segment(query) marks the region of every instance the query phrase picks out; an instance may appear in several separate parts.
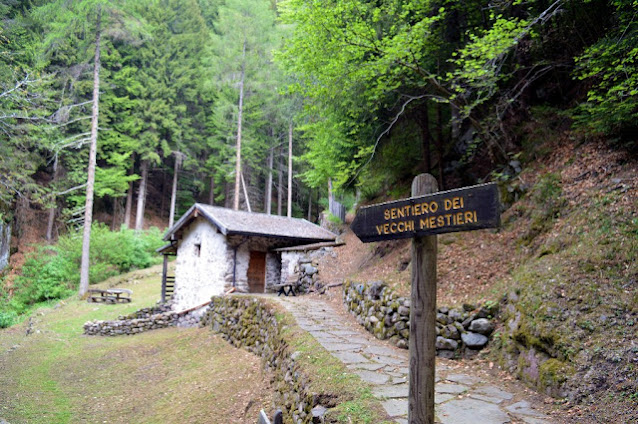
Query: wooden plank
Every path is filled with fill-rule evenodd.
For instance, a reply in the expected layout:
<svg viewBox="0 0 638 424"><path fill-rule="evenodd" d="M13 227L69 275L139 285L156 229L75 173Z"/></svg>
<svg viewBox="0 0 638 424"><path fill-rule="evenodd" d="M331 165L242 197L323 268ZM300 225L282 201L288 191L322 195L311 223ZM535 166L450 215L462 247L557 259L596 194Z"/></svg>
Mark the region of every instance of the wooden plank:
<svg viewBox="0 0 638 424"><path fill-rule="evenodd" d="M364 242L369 242L396 239L497 227L500 225L500 208L497 185L493 183L479 185L425 195L416 195L412 194L411 198L364 207L359 210L351 226L354 233Z"/></svg>
<svg viewBox="0 0 638 424"><path fill-rule="evenodd" d="M434 396L436 348L436 285L437 235L431 235L414 238L412 244L412 278L410 308L409 367L409 383L408 420L409 424L434 424ZM413 179L412 190L412 196L416 196L436 192L438 188L436 179L431 174L422 174Z"/></svg>

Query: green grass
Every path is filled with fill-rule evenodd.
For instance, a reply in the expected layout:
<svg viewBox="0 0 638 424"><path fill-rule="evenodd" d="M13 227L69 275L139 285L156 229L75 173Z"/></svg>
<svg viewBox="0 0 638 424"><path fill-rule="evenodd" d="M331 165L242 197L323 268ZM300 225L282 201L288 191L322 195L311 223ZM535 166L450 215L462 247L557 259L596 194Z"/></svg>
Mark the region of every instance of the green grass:
<svg viewBox="0 0 638 424"><path fill-rule="evenodd" d="M389 423L386 419L386 414L378 400L372 395L369 385L361 380L358 376L347 369L343 363L333 356L324 348L309 334L297 327L291 317L284 315L280 321L285 327L283 335L293 352L299 352L297 362L305 375L310 376L310 390L323 396L331 398L323 401L324 406L331 404L337 406L329 410L328 414L330 422L345 423L376 424Z"/></svg>
<svg viewBox="0 0 638 424"><path fill-rule="evenodd" d="M270 378L262 373L260 359L243 350L234 348L207 329L171 328L151 331L134 336L100 337L83 335L82 324L91 319L113 319L141 308L154 305L160 294L160 267L131 272L121 278L114 278L98 285L104 287L116 286L133 290L132 304L107 305L88 303L73 297L34 311L31 320L33 332L27 336L28 320L0 332L0 417L13 424L28 423L178 423L201 422L219 423L255 421L259 409L271 410L268 382Z"/></svg>

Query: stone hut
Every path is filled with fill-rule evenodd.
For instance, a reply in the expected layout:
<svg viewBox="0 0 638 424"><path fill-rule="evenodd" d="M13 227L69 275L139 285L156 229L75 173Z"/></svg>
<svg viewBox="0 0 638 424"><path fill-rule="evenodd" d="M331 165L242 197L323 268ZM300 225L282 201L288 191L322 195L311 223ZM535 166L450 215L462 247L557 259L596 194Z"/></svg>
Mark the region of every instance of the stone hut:
<svg viewBox="0 0 638 424"><path fill-rule="evenodd" d="M293 251L281 252L281 248L323 243L335 243L336 235L306 220L293 218L234 210L196 203L167 231L164 240L170 243L157 250L166 256L163 278L163 295L168 280L166 262L167 255L177 255L172 298L174 310L182 310L203 304L213 296L232 290L239 292L260 293L268 292L270 287L287 281L289 277L290 261L296 257ZM282 270L282 255L285 263Z"/></svg>

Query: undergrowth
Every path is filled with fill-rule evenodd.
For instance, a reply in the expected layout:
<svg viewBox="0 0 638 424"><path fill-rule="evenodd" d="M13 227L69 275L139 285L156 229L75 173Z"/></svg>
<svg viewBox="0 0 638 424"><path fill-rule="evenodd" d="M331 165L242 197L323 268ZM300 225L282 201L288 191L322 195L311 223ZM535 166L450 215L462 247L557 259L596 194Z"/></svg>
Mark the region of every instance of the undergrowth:
<svg viewBox="0 0 638 424"><path fill-rule="evenodd" d="M56 245L39 245L33 253L28 255L22 268L9 288L4 281L0 281L0 328L5 328L11 325L23 315L27 313L36 305L68 297L78 288L80 278L79 274L82 244L82 234L78 231L61 237ZM94 284L116 275L135 269L141 269L160 262L160 257L154 252L162 243L160 231L156 228L140 233L127 229L112 232L104 224L96 224L92 226L90 253L91 261L89 275L90 284Z"/></svg>

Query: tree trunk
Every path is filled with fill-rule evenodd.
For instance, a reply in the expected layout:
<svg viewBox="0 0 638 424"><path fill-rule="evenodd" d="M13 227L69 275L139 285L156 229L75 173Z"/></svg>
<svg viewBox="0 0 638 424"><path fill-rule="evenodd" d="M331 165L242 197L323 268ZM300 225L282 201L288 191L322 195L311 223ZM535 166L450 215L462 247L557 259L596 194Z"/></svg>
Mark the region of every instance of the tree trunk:
<svg viewBox="0 0 638 424"><path fill-rule="evenodd" d="M272 180L273 166L274 148L271 148L269 153L268 162L268 172L266 185L265 196L265 213L269 215L271 214L272 204Z"/></svg>
<svg viewBox="0 0 638 424"><path fill-rule="evenodd" d="M238 116L237 143L236 141L236 159L234 201L233 210L239 210L239 204L241 169L241 146L242 126L243 104L244 90L245 68L246 42L245 39L243 45L242 58L241 73L239 87L240 91L239 93Z"/></svg>
<svg viewBox="0 0 638 424"><path fill-rule="evenodd" d="M57 197L54 193L53 206L49 210L47 226L46 239L47 241L51 241L53 237L52 232L53 234L53 228L55 220L55 217L57 209ZM52 181L54 184L57 180L58 160L58 155L56 152L53 167L53 177Z"/></svg>
<svg viewBox="0 0 638 424"><path fill-rule="evenodd" d="M145 204L146 191L148 176L148 171L149 165L148 160L143 160L141 163L141 173L142 173L138 192L137 205L135 225L135 231L138 232L143 229L144 214Z"/></svg>
<svg viewBox="0 0 638 424"><path fill-rule="evenodd" d="M441 104L437 102L436 113L437 115L436 146L438 162L437 166L438 172L438 176L439 190L443 191L445 188L443 170L443 140L442 121L442 117Z"/></svg>
<svg viewBox="0 0 638 424"><path fill-rule="evenodd" d="M244 177L242 172L241 177L241 182L246 203L248 212L252 212L251 208L250 201L247 190Z"/></svg>
<svg viewBox="0 0 638 424"><path fill-rule="evenodd" d="M427 103L425 103L421 112L419 121L419 125L421 129L422 135L422 141L423 161L426 174L431 172L431 161L430 140L429 117Z"/></svg>
<svg viewBox="0 0 638 424"><path fill-rule="evenodd" d="M308 199L308 213L307 220L310 222L312 222L312 191L310 188Z"/></svg>
<svg viewBox="0 0 638 424"><path fill-rule="evenodd" d="M207 202L211 205L214 205L215 198L214 193L215 185L215 181L214 176L211 176L210 179L210 183L209 202Z"/></svg>
<svg viewBox="0 0 638 424"><path fill-rule="evenodd" d="M176 199L177 187L179 168L181 164L182 157L180 152L175 152L174 174L172 183L171 202L169 216L169 228L173 227L175 213Z"/></svg>
<svg viewBox="0 0 638 424"><path fill-rule="evenodd" d="M292 217L292 147L293 131L292 120L289 124L288 155L288 192L287 213L287 217Z"/></svg>
<svg viewBox="0 0 638 424"><path fill-rule="evenodd" d="M281 216L282 214L283 191L283 170L282 151L282 147L280 147L278 162L279 173L278 178L278 196L277 211L277 215Z"/></svg>
<svg viewBox="0 0 638 424"><path fill-rule="evenodd" d="M125 209L124 225L126 229L131 229L131 218L130 220L131 215L133 198L133 189L134 183L132 180L129 184L129 188L127 194ZM132 161L132 165L130 169L129 174L130 175L134 173L135 157L135 153L132 153L131 157Z"/></svg>
<svg viewBox="0 0 638 424"><path fill-rule="evenodd" d="M332 213L333 207L333 200L334 202L333 193L333 186L331 178L329 178L328 181L328 202L329 204L328 209L330 213Z"/></svg>
<svg viewBox="0 0 638 424"><path fill-rule="evenodd" d="M92 114L90 144L86 194L82 249L81 260L80 279L79 296L84 297L88 291L89 281L90 239L91 231L94 188L97 147L99 104L99 83L101 28L101 7L99 4L97 8L96 27L96 33L93 84Z"/></svg>

